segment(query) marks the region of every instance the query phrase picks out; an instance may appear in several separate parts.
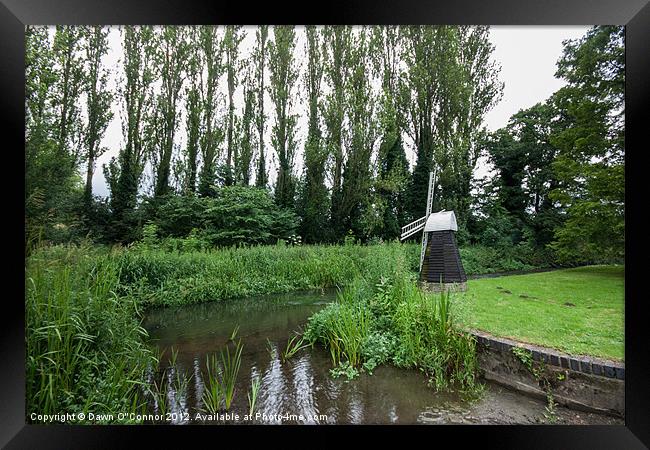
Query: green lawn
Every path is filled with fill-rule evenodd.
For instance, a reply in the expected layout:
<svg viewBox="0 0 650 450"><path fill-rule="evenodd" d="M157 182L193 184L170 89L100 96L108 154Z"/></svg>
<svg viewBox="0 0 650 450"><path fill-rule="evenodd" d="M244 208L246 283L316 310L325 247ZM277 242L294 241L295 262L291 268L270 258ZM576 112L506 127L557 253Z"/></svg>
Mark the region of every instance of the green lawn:
<svg viewBox="0 0 650 450"><path fill-rule="evenodd" d="M469 280L467 292L455 296L457 318L464 326L525 342L557 348L573 355L588 355L624 361L624 266L591 266L542 273L473 280Z"/></svg>

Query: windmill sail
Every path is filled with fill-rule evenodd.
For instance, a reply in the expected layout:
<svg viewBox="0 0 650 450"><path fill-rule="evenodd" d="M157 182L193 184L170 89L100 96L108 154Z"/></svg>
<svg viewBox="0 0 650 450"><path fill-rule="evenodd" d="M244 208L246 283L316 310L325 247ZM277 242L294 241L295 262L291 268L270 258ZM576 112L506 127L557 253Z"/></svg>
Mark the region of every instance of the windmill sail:
<svg viewBox="0 0 650 450"><path fill-rule="evenodd" d="M426 209L426 215L402 227L402 232L400 238L402 241L424 229L424 227L432 211L434 191L435 181L435 176L434 172L429 172L429 178ZM426 233L423 233L420 260L420 271L421 269L427 243L427 237Z"/></svg>

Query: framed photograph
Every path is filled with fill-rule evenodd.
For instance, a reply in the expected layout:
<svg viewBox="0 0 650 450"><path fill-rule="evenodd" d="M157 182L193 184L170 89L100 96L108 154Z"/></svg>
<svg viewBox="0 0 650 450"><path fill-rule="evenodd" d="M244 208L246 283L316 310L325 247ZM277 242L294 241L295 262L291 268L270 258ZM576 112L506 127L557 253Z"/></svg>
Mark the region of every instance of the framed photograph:
<svg viewBox="0 0 650 450"><path fill-rule="evenodd" d="M650 7L645 0L577 2L566 5L527 1L432 3L410 0L396 4L352 2L319 5L308 12L303 5L244 7L196 1L158 3L6 1L0 6L4 121L13 129L15 164L24 164L23 237L24 271L24 303L16 302L4 330L2 351L6 363L0 441L6 448L124 446L141 432L165 442L197 432L209 439L243 439L253 433L409 433L409 438L465 440L468 435L501 448L643 448L649 445L647 328L642 322L641 185L650 34Z"/></svg>

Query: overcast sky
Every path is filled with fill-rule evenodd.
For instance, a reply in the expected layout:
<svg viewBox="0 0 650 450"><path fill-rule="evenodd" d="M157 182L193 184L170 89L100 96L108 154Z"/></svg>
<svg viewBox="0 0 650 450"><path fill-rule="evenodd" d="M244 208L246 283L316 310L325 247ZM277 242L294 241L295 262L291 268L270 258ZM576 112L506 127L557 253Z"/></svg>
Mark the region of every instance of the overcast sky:
<svg viewBox="0 0 650 450"><path fill-rule="evenodd" d="M490 39L495 48L492 58L501 65L500 78L505 84L502 100L485 116L484 124L490 130L495 130L506 125L511 115L546 99L554 92L564 85L563 80L555 79L556 63L562 52L562 42L567 39L575 39L583 36L589 27L583 26L493 26L490 32ZM115 114L102 142L109 150L99 158L93 180L93 194L105 197L109 195L102 167L112 156L116 156L123 142L120 116L121 106L116 102L113 107ZM118 62L121 57L121 41L118 27L112 27L109 39L111 48L105 60L109 67L119 68ZM242 42L241 49L245 59L248 55L254 43L254 27L246 27L248 37ZM296 30L298 35L297 51L298 57L302 59L304 48L302 26ZM481 177L489 172L489 166L481 159L475 171L475 177ZM182 119L178 130L179 142L183 146L184 138L184 120ZM271 111L270 99L267 94L265 104L265 111ZM296 172L299 173L301 160L300 153L296 161ZM411 149L406 150L410 161L414 162L414 155ZM108 88L115 90L115 72ZM303 116L299 123L305 123L304 110L301 106L298 111ZM241 102L241 94L238 89L236 96L236 105ZM303 134L298 132L298 144L304 141ZM271 160L270 167L271 172L275 171L275 163ZM265 140L269 149L270 134ZM270 121L268 121L267 136L270 132ZM150 176L150 170L146 170L145 175Z"/></svg>

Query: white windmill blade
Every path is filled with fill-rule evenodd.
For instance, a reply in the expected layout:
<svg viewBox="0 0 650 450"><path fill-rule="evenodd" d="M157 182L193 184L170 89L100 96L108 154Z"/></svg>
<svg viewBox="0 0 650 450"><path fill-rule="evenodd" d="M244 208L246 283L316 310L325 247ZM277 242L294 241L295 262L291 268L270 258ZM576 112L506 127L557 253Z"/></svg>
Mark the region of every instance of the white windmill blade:
<svg viewBox="0 0 650 450"><path fill-rule="evenodd" d="M408 224L401 228L401 233L400 240L403 240L415 234L423 229L425 225L428 215L420 218Z"/></svg>

